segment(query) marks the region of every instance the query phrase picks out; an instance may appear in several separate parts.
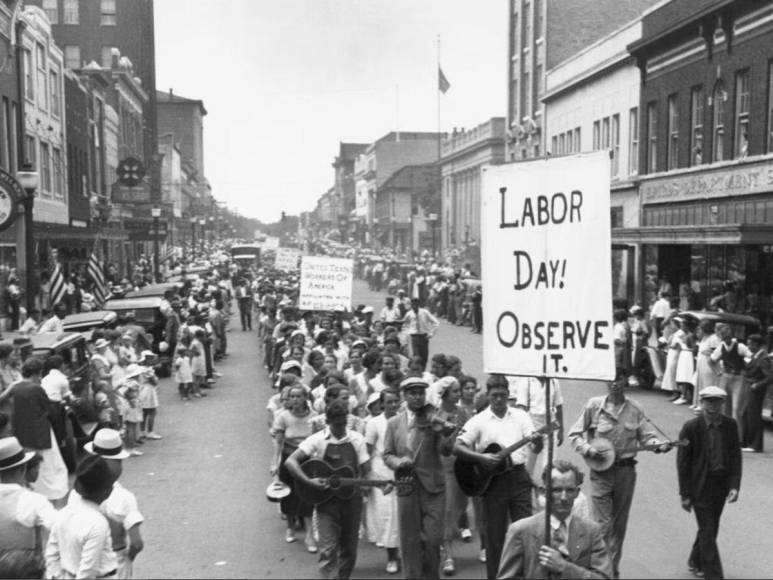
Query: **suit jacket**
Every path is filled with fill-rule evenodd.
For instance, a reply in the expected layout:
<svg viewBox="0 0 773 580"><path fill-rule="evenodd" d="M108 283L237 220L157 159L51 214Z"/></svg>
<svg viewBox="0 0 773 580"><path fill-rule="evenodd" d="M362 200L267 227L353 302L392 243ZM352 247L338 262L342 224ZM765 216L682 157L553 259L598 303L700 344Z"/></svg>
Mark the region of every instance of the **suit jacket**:
<svg viewBox="0 0 773 580"><path fill-rule="evenodd" d="M13 403L13 417L12 422L15 435L23 447L33 449L50 449L51 443L50 402L44 389L38 384L25 379L14 386L12 395Z"/></svg>
<svg viewBox="0 0 773 580"><path fill-rule="evenodd" d="M763 387L766 388L773 382L773 370L771 367L771 361L765 349L761 349L751 359L744 370L744 376L747 383L761 382Z"/></svg>
<svg viewBox="0 0 773 580"><path fill-rule="evenodd" d="M419 431L417 446L423 439L417 456L414 461L414 467L417 478L424 489L431 493L439 493L444 491L445 487L443 468L440 458L441 435L429 429ZM413 458L413 452L408 445L408 435L409 431L407 411L402 411L388 420L383 455L384 462L390 469L395 470L400 459L404 457Z"/></svg>
<svg viewBox="0 0 773 580"><path fill-rule="evenodd" d="M679 483L679 492L681 497L695 500L702 492L708 473L709 464L708 449L708 428L704 417L700 415L688 421L683 425L679 438L688 440L688 445L678 448L677 457L677 467ZM728 489L740 489L742 470L741 452L737 424L735 420L724 415L720 415L720 428L725 449L726 464L726 480Z"/></svg>
<svg viewBox="0 0 773 580"><path fill-rule="evenodd" d="M497 578L501 579L522 578L546 578L546 571L539 563L539 549L544 545L545 513L544 511L530 517L519 520L509 526L503 548ZM561 578L574 579L607 579L612 577L613 569L600 526L593 522L573 515L569 525L567 543L569 554L567 565Z"/></svg>

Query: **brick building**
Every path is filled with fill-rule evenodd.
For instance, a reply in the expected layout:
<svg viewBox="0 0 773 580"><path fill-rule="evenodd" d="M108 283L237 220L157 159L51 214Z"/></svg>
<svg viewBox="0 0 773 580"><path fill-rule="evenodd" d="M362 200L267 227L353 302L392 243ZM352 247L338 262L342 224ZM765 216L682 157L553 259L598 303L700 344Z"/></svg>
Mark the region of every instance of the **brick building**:
<svg viewBox="0 0 773 580"><path fill-rule="evenodd" d="M338 217L338 226L341 232L343 241L347 241L352 231L352 226L356 219L354 215L356 194L354 174L355 158L367 149L368 144L339 142L339 151L332 164L334 171L334 182L333 189L338 201L339 208Z"/></svg>
<svg viewBox="0 0 773 580"><path fill-rule="evenodd" d="M757 313L767 322L773 285L769 272L773 270L773 232L769 226L773 219L773 18L773 1L746 2L738 0L672 0L643 17L642 38L629 47L640 69L642 82L640 108L641 141L639 193L641 206L641 226L622 232L628 242L639 246L639 297L647 306L653 302L657 289L670 288L682 307L702 308L725 291L731 304L727 309Z"/></svg>

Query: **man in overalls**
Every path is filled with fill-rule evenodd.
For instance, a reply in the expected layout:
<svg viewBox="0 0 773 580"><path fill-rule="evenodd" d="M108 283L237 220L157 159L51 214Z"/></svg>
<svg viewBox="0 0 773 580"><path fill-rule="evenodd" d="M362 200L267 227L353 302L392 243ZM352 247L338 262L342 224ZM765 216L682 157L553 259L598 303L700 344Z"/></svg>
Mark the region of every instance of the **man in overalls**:
<svg viewBox="0 0 773 580"><path fill-rule="evenodd" d="M348 403L335 399L325 409L327 428L317 432L305 439L286 461L285 465L293 477L315 488L326 489L328 483L322 478L309 479L301 469L301 464L309 458L322 459L335 469L345 466L352 468L355 479L368 471L369 456L364 436L357 432L348 430L346 426L349 413ZM334 497L317 506L319 541L319 567L323 578L349 579L356 562L358 543L358 537L362 508L362 494L356 489L353 496L346 500Z"/></svg>

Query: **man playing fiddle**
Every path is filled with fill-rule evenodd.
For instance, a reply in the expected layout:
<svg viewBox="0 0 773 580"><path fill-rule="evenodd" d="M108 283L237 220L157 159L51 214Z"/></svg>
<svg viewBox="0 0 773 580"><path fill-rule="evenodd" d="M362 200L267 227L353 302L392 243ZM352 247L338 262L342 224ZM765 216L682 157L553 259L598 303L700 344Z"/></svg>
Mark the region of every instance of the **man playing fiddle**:
<svg viewBox="0 0 773 580"><path fill-rule="evenodd" d="M398 488L407 474L413 477L415 485L410 494L398 495L398 516L404 576L408 578L434 579L439 577L440 549L443 537L445 501L444 472L440 457L450 453L448 429L435 429L432 414L433 406L426 404L426 391L428 384L419 377L409 377L400 384L407 408L388 420L383 455L384 463L395 472Z"/></svg>
<svg viewBox="0 0 773 580"><path fill-rule="evenodd" d="M533 435L535 430L531 419L525 410L508 406L509 386L505 375L491 374L486 383L490 406L467 421L458 437L454 450L457 457L482 464L492 470L503 463L497 454L483 452L490 444L497 444L503 449ZM496 578L508 524L532 515L532 480L526 469L527 449L523 446L504 458L505 469L493 478L482 498L485 526L485 541L487 576L489 580ZM540 453L542 446L542 438L536 438L529 444L535 453Z"/></svg>

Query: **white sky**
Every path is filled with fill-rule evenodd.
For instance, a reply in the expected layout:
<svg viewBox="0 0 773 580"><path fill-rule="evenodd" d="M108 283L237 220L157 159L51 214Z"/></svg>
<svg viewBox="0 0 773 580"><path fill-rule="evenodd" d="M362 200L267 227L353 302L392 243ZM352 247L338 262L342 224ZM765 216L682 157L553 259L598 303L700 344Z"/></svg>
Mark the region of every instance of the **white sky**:
<svg viewBox="0 0 773 580"><path fill-rule="evenodd" d="M216 197L246 215L268 222L278 221L281 211L293 214L313 209L318 197L333 185L332 163L340 141L369 143L398 127L402 131L437 131L437 38L440 34L441 66L452 87L441 99L441 130L448 131L454 126L470 128L494 116L506 116L508 0L156 0L157 89L163 91L171 88L181 96L203 100L208 112L204 124L205 170Z"/></svg>

